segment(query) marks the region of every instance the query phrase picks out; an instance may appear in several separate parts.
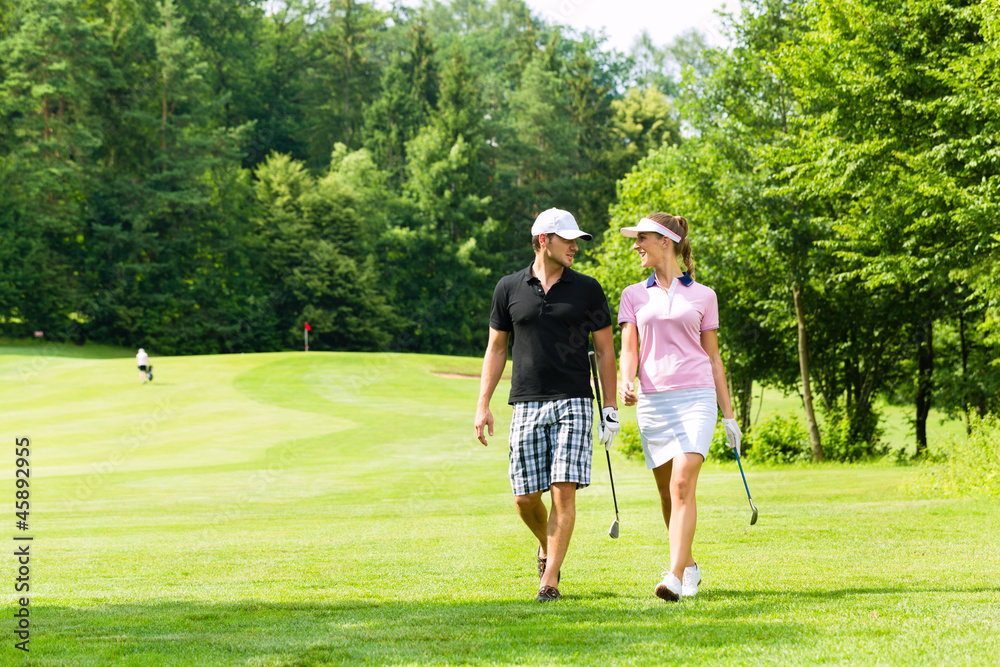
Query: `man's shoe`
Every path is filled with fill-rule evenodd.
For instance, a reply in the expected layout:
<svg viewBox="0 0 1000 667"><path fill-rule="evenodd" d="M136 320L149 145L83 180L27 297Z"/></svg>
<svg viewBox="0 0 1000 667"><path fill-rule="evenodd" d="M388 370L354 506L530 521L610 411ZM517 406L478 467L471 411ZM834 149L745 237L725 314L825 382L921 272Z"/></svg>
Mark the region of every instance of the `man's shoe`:
<svg viewBox="0 0 1000 667"><path fill-rule="evenodd" d="M666 601L673 602L680 600L682 589L682 582L674 575L669 571L664 571L662 581L657 584L654 590L656 596Z"/></svg>
<svg viewBox="0 0 1000 667"><path fill-rule="evenodd" d="M697 562L694 566L690 566L685 568L682 581L682 596L687 597L692 597L696 595L698 591L698 586L701 581L700 571Z"/></svg>
<svg viewBox="0 0 1000 667"><path fill-rule="evenodd" d="M536 598L536 602L546 602L559 600L562 597L557 588L549 586L542 586L540 589Z"/></svg>

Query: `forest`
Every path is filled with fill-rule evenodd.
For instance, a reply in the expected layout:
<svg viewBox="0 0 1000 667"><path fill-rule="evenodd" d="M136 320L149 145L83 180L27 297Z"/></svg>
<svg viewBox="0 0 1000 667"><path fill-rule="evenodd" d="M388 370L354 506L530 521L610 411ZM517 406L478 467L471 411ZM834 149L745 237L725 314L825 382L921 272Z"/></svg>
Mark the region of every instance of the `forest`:
<svg viewBox="0 0 1000 667"><path fill-rule="evenodd" d="M520 0L425 0L418 6L339 0L0 0L0 336L19 340L41 330L46 341L144 347L154 355L260 352L301 348L304 323L310 323L310 349L482 355L487 335L490 296L497 280L531 261L530 225L538 212L553 206L570 210L595 241L582 244L576 268L599 278L614 312L623 287L642 278L638 263L618 229L657 209L685 216L691 224L698 278L719 294L722 346L739 420L749 427L754 387L771 386L802 395L814 459L859 460L880 453L879 404L912 405L916 452L926 451L930 409L964 419L969 430L1000 403L1000 0L743 0L726 19L724 47L693 31L663 44L654 32L642 35L627 54L605 48L603 37L547 23Z"/></svg>

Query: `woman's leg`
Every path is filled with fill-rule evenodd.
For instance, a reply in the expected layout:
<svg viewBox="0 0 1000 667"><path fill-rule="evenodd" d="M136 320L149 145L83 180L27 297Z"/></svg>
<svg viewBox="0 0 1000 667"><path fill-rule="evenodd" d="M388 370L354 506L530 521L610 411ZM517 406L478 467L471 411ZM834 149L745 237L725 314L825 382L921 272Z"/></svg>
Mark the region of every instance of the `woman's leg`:
<svg viewBox="0 0 1000 667"><path fill-rule="evenodd" d="M671 559L671 572L680 580L683 576L685 567L693 565L692 546L697 521L696 490L697 481L704 459L700 454L686 453L674 458L667 485L670 499L670 508L668 529Z"/></svg>
<svg viewBox="0 0 1000 667"><path fill-rule="evenodd" d="M672 506L670 494L670 482L673 460L671 460L652 470L657 486L661 503L661 509L665 525L669 531L671 509Z"/></svg>

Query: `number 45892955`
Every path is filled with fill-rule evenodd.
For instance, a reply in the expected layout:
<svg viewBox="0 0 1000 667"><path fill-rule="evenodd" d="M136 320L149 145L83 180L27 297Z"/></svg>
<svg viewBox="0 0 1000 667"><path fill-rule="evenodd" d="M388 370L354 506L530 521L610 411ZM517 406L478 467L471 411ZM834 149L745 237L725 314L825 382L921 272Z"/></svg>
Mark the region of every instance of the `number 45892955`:
<svg viewBox="0 0 1000 667"><path fill-rule="evenodd" d="M26 438L15 439L16 470L15 474L17 491L15 495L17 500L16 505L17 517L23 521L27 521L30 495L29 487L30 469L30 462L28 458L30 454L30 440Z"/></svg>

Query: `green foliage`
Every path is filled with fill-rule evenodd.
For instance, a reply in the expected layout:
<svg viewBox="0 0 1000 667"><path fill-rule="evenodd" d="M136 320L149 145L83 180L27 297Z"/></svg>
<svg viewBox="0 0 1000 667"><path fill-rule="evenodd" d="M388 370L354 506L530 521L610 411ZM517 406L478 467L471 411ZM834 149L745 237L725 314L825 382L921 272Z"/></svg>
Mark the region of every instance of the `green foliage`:
<svg viewBox="0 0 1000 667"><path fill-rule="evenodd" d="M882 431L878 426L879 418L877 411L870 409L863 416L858 414L854 405L844 409L837 409L826 414L825 424L822 430L825 456L830 460L848 462L852 462L875 458L886 455L887 451L880 443Z"/></svg>
<svg viewBox="0 0 1000 667"><path fill-rule="evenodd" d="M652 28L627 57L604 48L603 38L547 23L520 0L465 0L391 5L356 0L253 2L218 0L0 0L0 333L21 336L39 328L56 340L96 340L178 354L298 348L303 320L311 321L314 348L480 353L487 331L490 288L501 275L524 267L531 255L528 231L536 213L553 205L570 209L586 230L604 232L597 245L584 243L578 266L600 278L614 309L622 288L645 277L619 228L656 209L682 214L690 220L699 279L719 294L722 349L737 418L748 428L752 386L799 389L799 360L808 361L818 409L835 415L826 435L832 458L854 460L879 454L876 399L883 394L915 405L918 439L933 405L965 418L997 410L998 379L1000 166L995 144L1000 126L1000 11L996 2L906 0L893 5L867 0L746 0L727 23L728 45L714 49L694 33L660 47Z"/></svg>
<svg viewBox="0 0 1000 667"><path fill-rule="evenodd" d="M971 432L968 437L952 437L940 445L935 454L922 465L919 480L911 487L912 491L926 497L1000 497L1000 419L995 414L982 418L974 415L971 419Z"/></svg>
<svg viewBox="0 0 1000 667"><path fill-rule="evenodd" d="M644 460L644 453L641 441L641 436L636 422L622 422L620 431L617 437L619 441L618 449L626 458L634 460Z"/></svg>
<svg viewBox="0 0 1000 667"><path fill-rule="evenodd" d="M317 180L306 171L304 164L281 155L273 155L257 169L256 198L261 212L255 221L266 278L275 291L271 312L281 334L270 343L276 347L298 345L304 322L309 322L313 332L309 347L319 349L384 350L398 324L369 251L376 245L373 239L383 231L376 225L380 218L374 214L375 199L384 198L383 182L366 150L349 153L343 145L336 146L328 174Z"/></svg>
<svg viewBox="0 0 1000 667"><path fill-rule="evenodd" d="M620 155L615 158L628 166L665 144L679 144L681 139L679 125L674 115L673 107L660 90L653 87L643 88L630 88L622 99L612 101L611 105L616 114L612 120L620 147Z"/></svg>
<svg viewBox="0 0 1000 667"><path fill-rule="evenodd" d="M777 413L770 415L754 426L750 436L746 440L751 446L747 448L747 456L756 462L768 464L779 464L810 460L812 455L808 432L798 416L793 414L785 415Z"/></svg>

